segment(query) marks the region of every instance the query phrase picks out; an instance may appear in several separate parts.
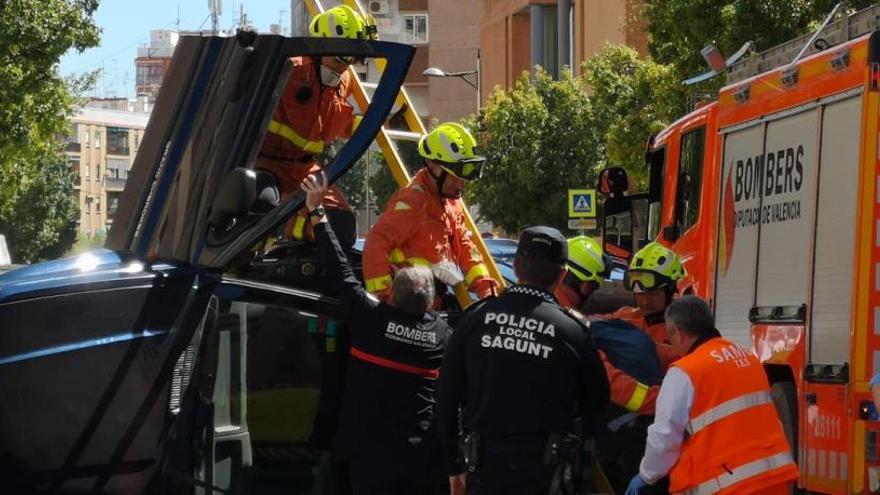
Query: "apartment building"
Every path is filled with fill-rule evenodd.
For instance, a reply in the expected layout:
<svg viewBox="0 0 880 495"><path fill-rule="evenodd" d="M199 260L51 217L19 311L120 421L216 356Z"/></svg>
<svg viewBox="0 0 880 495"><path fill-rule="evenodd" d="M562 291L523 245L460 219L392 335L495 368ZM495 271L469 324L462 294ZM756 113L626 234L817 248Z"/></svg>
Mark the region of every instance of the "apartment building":
<svg viewBox="0 0 880 495"><path fill-rule="evenodd" d="M78 231L87 238L105 234L111 227L128 174L142 138L149 116L147 112L96 107L110 105L105 101L100 101L91 106L86 106L80 109L72 119L71 133L66 139L64 154L75 180L75 193L79 206Z"/></svg>
<svg viewBox="0 0 880 495"><path fill-rule="evenodd" d="M497 84L508 89L524 71L529 71L536 65L540 65L550 73L558 76L561 66L573 67L578 75L581 62L596 54L606 42L629 45L642 54L647 54L648 42L647 22L643 15L644 0L481 0L480 46L482 53L494 55L484 57L482 95L484 100Z"/></svg>

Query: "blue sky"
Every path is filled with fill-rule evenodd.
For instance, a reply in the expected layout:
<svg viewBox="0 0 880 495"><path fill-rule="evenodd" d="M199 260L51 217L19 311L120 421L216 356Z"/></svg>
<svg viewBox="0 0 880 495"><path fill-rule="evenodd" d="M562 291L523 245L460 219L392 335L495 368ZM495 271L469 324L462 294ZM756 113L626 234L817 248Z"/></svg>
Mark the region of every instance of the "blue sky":
<svg viewBox="0 0 880 495"><path fill-rule="evenodd" d="M102 28L101 45L81 53L72 50L61 59L60 72L65 75L103 68L103 75L92 92L94 96L134 96L134 61L138 45L149 41L149 30L154 29L172 29L177 25L179 11L180 30L211 29L207 0L101 0L96 15L96 24ZM237 23L242 4L251 23L260 31L268 31L269 24L278 23L280 14L284 28L290 29L290 0L222 0L221 28L229 28Z"/></svg>

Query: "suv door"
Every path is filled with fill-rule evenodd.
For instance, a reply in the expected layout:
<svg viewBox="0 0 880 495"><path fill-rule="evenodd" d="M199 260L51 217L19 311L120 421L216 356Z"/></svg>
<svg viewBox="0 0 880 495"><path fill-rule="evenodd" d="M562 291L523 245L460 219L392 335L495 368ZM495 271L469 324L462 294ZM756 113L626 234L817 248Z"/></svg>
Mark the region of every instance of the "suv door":
<svg viewBox="0 0 880 495"><path fill-rule="evenodd" d="M348 353L347 329L340 317L342 310L337 300L322 294L254 281L228 278L217 288L219 351L216 386L213 391L213 448L199 482L235 493L255 493L324 494L337 493L345 483L341 469L331 459L332 440L335 432Z"/></svg>
<svg viewBox="0 0 880 495"><path fill-rule="evenodd" d="M381 57L388 63L359 127L339 153L327 173L332 182L346 172L369 145L390 110L411 61L414 48L393 43L344 40L300 39L242 33L234 38L186 36L179 42L129 177L106 249L24 268L0 275L0 426L0 472L13 491L190 492L196 485L205 445L212 441L204 426L213 416L210 391L220 342L215 326L219 301L212 295L221 280L220 271L233 259L280 225L303 204L303 194L295 194L267 213L255 214L242 199L253 196L252 164L283 86L291 55ZM232 214L235 228L219 228L216 212Z"/></svg>

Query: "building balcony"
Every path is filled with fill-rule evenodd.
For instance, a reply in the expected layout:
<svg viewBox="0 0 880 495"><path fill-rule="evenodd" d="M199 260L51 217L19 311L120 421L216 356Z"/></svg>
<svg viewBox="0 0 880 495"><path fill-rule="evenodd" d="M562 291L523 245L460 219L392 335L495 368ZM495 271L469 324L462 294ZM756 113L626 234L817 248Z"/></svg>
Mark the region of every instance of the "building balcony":
<svg viewBox="0 0 880 495"><path fill-rule="evenodd" d="M81 150L81 143L75 142L67 142L65 145L64 151L69 152L80 152Z"/></svg>
<svg viewBox="0 0 880 495"><path fill-rule="evenodd" d="M104 177L104 184L106 191L123 191L126 183L126 179L115 178L111 177Z"/></svg>
<svg viewBox="0 0 880 495"><path fill-rule="evenodd" d="M130 156L130 148L127 146L120 146L112 144L108 144L107 151L107 155L126 156Z"/></svg>

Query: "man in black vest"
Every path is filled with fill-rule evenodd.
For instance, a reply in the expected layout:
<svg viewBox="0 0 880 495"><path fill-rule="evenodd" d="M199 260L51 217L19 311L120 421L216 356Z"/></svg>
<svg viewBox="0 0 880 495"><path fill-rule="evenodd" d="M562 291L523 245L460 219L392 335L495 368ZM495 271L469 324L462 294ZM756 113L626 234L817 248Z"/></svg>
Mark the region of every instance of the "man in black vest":
<svg viewBox="0 0 880 495"><path fill-rule="evenodd" d="M329 225L321 203L327 188L326 179L312 175L303 180L302 187L307 193L306 203L314 229L319 256L329 278L338 284L351 336L351 353L336 444L337 456L350 462L350 476L354 495L376 495L449 494L450 488L444 470L442 447L435 426L435 387L444 350L453 329L429 309L434 297L433 272L423 267L410 267L399 271L393 280L389 303L380 303L371 297L357 280L338 241Z"/></svg>

